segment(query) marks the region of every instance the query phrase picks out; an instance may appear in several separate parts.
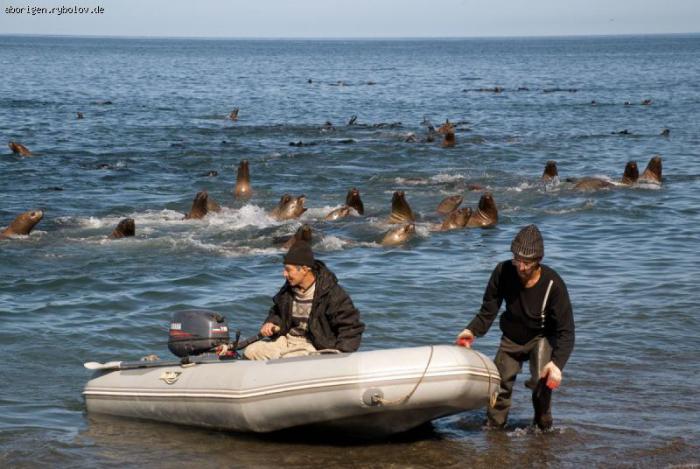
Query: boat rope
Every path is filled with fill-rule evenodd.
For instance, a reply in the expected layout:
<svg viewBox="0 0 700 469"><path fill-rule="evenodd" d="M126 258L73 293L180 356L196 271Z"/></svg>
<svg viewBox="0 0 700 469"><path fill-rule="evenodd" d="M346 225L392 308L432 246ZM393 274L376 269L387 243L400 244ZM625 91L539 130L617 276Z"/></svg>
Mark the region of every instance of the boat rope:
<svg viewBox="0 0 700 469"><path fill-rule="evenodd" d="M489 406L494 409L498 395L495 391L492 395L491 390L491 371L486 362L479 352L474 351L475 353L480 359L486 370L488 377L488 386L487 391L489 398Z"/></svg>
<svg viewBox="0 0 700 469"><path fill-rule="evenodd" d="M333 354L339 354L343 352L335 349L326 349L310 351L306 348L293 348L280 353L280 358L288 354L301 351L306 352L310 355Z"/></svg>
<svg viewBox="0 0 700 469"><path fill-rule="evenodd" d="M399 399L393 400L388 400L375 393L371 398L373 404L379 404L385 406L390 406L401 405L407 402L416 391L426 375L432 360L434 352L434 346L431 345L429 357L427 363L423 372L413 388L407 395Z"/></svg>

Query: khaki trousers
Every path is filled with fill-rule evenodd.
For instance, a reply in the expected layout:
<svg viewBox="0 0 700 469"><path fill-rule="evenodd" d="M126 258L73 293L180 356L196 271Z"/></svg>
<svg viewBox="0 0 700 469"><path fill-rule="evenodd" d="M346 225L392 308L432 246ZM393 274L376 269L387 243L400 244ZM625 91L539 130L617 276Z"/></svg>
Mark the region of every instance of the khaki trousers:
<svg viewBox="0 0 700 469"><path fill-rule="evenodd" d="M292 336L288 334L280 337L273 341L268 341L262 340L254 343L247 346L244 352L245 358L252 360L263 360L285 358L309 355L312 352L316 350L312 343L305 337Z"/></svg>
<svg viewBox="0 0 700 469"><path fill-rule="evenodd" d="M531 375L530 380L526 381L526 386L532 389L532 401L535 413L534 421L542 430L552 427L551 402L551 391L546 385L546 380L539 377L541 370L551 359L552 348L548 340L543 337L538 337L523 345L518 344L503 336L494 361L501 376L500 388L495 405L487 409L488 425L502 428L506 423L511 404L511 399L514 383L524 361L529 361Z"/></svg>

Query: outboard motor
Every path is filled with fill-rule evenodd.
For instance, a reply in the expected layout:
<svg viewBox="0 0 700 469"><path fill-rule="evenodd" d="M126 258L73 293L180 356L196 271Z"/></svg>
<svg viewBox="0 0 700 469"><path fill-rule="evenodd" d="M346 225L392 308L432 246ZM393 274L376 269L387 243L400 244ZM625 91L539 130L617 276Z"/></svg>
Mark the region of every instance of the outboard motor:
<svg viewBox="0 0 700 469"><path fill-rule="evenodd" d="M220 344L226 344L230 341L228 327L224 316L212 310L185 310L174 313L170 325L168 347L171 352L179 357L195 356L209 352Z"/></svg>

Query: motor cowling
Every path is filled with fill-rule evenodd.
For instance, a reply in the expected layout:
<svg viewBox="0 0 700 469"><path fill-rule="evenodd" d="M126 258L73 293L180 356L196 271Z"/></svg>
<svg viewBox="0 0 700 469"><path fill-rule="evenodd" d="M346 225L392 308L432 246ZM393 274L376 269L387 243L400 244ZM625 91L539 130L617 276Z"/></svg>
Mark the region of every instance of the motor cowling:
<svg viewBox="0 0 700 469"><path fill-rule="evenodd" d="M230 339L226 318L219 313L211 310L186 310L173 313L170 325L168 345L169 350L178 357L182 357L198 355L209 352L218 345L228 343Z"/></svg>

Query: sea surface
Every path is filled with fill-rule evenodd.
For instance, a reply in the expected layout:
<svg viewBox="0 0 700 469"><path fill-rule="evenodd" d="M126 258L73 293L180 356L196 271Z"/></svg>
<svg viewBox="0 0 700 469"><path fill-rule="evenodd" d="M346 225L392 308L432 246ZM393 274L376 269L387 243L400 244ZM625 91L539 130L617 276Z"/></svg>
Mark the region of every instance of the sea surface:
<svg viewBox="0 0 700 469"><path fill-rule="evenodd" d="M438 40L187 40L0 36L0 228L24 210L42 208L46 216L29 236L0 241L0 462L2 467L499 467L697 467L700 463L700 315L697 298L700 268L700 35ZM518 381L507 431L483 431L484 409L435 421L432 426L387 441L357 442L293 432L260 437L87 415L81 391L91 375L82 362L139 358L152 352L167 358L167 328L173 311L203 307L220 311L244 336L256 333L282 280L282 249L272 239L293 233L303 222L313 226L313 250L337 275L367 323L362 350L449 343L478 311L486 282L496 263L510 258L510 240L524 224L537 223L545 238L545 263L558 271L568 285L576 322L576 345L553 401L555 430L545 435L529 428L533 413L523 375ZM465 206L474 207L485 190L492 192L500 214L496 228L435 232L437 203L447 195L462 194ZM641 172L656 153L663 158L663 183L585 192L573 190L567 178L598 176L617 183L628 160L637 160ZM415 237L402 247L381 247L395 190L402 190L418 218ZM284 193L306 195L308 211L298 220L276 222L268 214ZM326 223L323 216L341 205L352 186L360 190L366 214ZM201 220L182 220L197 192L205 189L224 209ZM457 125L455 148L424 142L428 121L437 127L447 119ZM249 159L253 197L248 201L233 199L236 169L242 159ZM125 216L136 220L136 237L110 240L111 229ZM493 358L501 334L496 323L474 347ZM562 183L545 185L539 180L547 160L556 160ZM12 154L4 143L19 140L36 155L27 159ZM226 118L234 107L240 107L238 122Z"/></svg>

